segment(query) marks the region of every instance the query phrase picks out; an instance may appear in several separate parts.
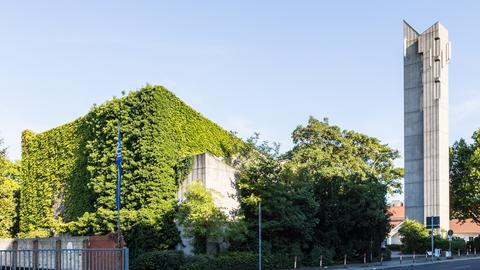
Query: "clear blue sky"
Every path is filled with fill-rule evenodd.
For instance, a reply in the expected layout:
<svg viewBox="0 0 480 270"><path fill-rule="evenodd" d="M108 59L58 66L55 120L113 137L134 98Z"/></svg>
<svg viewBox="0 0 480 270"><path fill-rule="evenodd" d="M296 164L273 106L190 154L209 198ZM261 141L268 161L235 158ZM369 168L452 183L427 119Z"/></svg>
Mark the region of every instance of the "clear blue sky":
<svg viewBox="0 0 480 270"><path fill-rule="evenodd" d="M258 130L266 139L281 142L284 151L291 146L290 133L297 125L306 123L309 114L318 118L329 117L332 123L377 137L397 149L403 150L403 55L402 18L421 32L439 20L449 29L453 50L450 72L450 142L462 137L470 137L473 131L480 127L479 52L480 6L478 1L394 1L349 1L222 1L76 1L11 1L0 5L0 137L4 137L11 159L20 159L20 132L26 128L39 132L72 120L86 113L94 103L101 103L124 90L134 90L148 83L164 85L194 108L226 129L238 131L241 137L246 137Z"/></svg>

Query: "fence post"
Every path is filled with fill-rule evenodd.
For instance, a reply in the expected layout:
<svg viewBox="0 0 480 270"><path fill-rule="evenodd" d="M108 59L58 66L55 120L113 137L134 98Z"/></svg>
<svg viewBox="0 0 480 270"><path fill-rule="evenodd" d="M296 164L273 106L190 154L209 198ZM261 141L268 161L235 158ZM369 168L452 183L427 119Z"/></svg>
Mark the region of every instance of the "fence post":
<svg viewBox="0 0 480 270"><path fill-rule="evenodd" d="M425 255L425 259L427 262L428 258L428 254L426 251ZM432 258L433 256L433 250L432 252Z"/></svg>
<svg viewBox="0 0 480 270"><path fill-rule="evenodd" d="M402 260L403 256L401 254L400 256L400 264L402 264Z"/></svg>
<svg viewBox="0 0 480 270"><path fill-rule="evenodd" d="M125 247L123 248L124 254L124 263L123 270L129 270L129 251L127 247Z"/></svg>
<svg viewBox="0 0 480 270"><path fill-rule="evenodd" d="M459 257L462 255L460 253L460 249L457 249L458 258Z"/></svg>
<svg viewBox="0 0 480 270"><path fill-rule="evenodd" d="M474 255L477 255L477 251L475 246L474 251Z"/></svg>
<svg viewBox="0 0 480 270"><path fill-rule="evenodd" d="M295 256L294 259L294 269L297 269L297 256Z"/></svg>
<svg viewBox="0 0 480 270"><path fill-rule="evenodd" d="M344 268L346 268L347 262L347 256L345 253L344 258Z"/></svg>
<svg viewBox="0 0 480 270"><path fill-rule="evenodd" d="M323 255L320 255L320 269L323 265Z"/></svg>
<svg viewBox="0 0 480 270"><path fill-rule="evenodd" d="M383 258L384 260L383 256L383 252L382 251L380 261L380 265L383 265Z"/></svg>
<svg viewBox="0 0 480 270"><path fill-rule="evenodd" d="M34 241L33 239L33 253L32 269L36 270L38 267L38 239L37 237Z"/></svg>
<svg viewBox="0 0 480 270"><path fill-rule="evenodd" d="M415 258L416 256L415 251L413 251L413 263L415 263Z"/></svg>
<svg viewBox="0 0 480 270"><path fill-rule="evenodd" d="M18 241L16 238L12 243L12 261L10 263L11 268L16 269L17 269L17 255L18 245Z"/></svg>
<svg viewBox="0 0 480 270"><path fill-rule="evenodd" d="M89 247L89 242L88 238L82 241L82 269L84 270L89 269L89 262L88 255L89 255L87 251L86 251ZM116 255L114 252L114 257L115 259Z"/></svg>
<svg viewBox="0 0 480 270"><path fill-rule="evenodd" d="M363 263L366 264L366 255L368 254L364 253Z"/></svg>
<svg viewBox="0 0 480 270"><path fill-rule="evenodd" d="M57 239L55 243L56 243L55 248L55 268L56 270L60 270L61 268L61 240L59 239Z"/></svg>

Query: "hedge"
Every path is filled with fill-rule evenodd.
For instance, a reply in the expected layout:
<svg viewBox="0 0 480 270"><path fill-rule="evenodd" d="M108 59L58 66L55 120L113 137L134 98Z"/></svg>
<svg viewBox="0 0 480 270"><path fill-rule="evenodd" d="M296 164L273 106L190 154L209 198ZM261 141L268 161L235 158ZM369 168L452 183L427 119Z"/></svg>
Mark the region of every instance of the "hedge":
<svg viewBox="0 0 480 270"><path fill-rule="evenodd" d="M202 255L197 255L189 257L184 257L183 253L174 251L155 251L153 252L148 252L139 256L131 262L130 267L133 270L158 270L162 269L169 270L209 270L213 269L220 270L254 270L258 269L258 254L250 252L238 252L223 254L218 256ZM294 258L291 256L281 254L277 255L264 255L262 262L262 269L289 269L293 267Z"/></svg>
<svg viewBox="0 0 480 270"><path fill-rule="evenodd" d="M116 181L115 152L117 140L117 125L121 124L122 136L123 171L122 186L122 218L121 223L128 244L142 250L173 248L178 240L178 234L173 221L176 203L175 196L179 183L188 172L192 162L185 157L207 152L217 156L231 157L242 141L191 108L162 86L147 86L122 98L115 98L99 106L95 106L84 116L74 121L42 133L37 134L27 130L22 133L22 174L24 181L20 193L20 236L45 236L64 232L76 235L85 235L112 232L115 228L115 185Z"/></svg>
<svg viewBox="0 0 480 270"><path fill-rule="evenodd" d="M138 257L131 262L130 267L133 270L178 270L183 265L185 260L184 256L182 252L172 251L154 251L152 252L148 252L138 256Z"/></svg>

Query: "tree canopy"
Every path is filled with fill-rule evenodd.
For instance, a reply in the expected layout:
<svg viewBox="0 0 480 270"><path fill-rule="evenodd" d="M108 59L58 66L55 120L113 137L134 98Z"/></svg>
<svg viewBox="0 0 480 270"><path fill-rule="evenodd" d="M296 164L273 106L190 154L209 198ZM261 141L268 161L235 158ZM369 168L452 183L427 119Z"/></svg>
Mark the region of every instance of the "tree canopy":
<svg viewBox="0 0 480 270"><path fill-rule="evenodd" d="M7 159L6 152L6 148L3 147L3 140L0 138L0 210L0 238L7 238L15 236L18 225L17 207L19 183L18 174L19 176L18 167Z"/></svg>
<svg viewBox="0 0 480 270"><path fill-rule="evenodd" d="M477 130L472 137L473 141L470 145L463 139L456 141L450 149L450 193L451 217L464 221L467 219L474 219L472 220L480 225L480 130Z"/></svg>
<svg viewBox="0 0 480 270"><path fill-rule="evenodd" d="M399 157L399 153L376 139L353 131L343 130L336 126L329 124L327 120L321 121L311 117L307 125L298 127L292 134L294 145L292 150L283 155L279 155L276 146L258 142L258 137L251 138L241 153L237 183L240 193L241 211L251 231L257 226L257 205L261 200L264 220L263 227L266 249L272 251L282 251L304 255L306 260L319 250L323 250L323 254L330 254L340 256L346 253L355 256L368 252L378 254L380 245L389 229L385 198L387 193L401 192L399 181L403 174L403 169L394 166L394 160ZM255 238L254 232L249 239Z"/></svg>

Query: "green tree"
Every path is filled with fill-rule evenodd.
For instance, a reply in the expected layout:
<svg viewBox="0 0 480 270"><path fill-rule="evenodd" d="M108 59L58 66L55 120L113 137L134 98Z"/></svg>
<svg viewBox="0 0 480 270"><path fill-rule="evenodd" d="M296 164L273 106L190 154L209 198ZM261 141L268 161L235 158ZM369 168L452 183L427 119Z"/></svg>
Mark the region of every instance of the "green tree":
<svg viewBox="0 0 480 270"><path fill-rule="evenodd" d="M397 193L401 192L401 187L400 180L403 176L403 169L394 166L394 161L401 156L398 151L391 148L386 144L382 144L378 139L350 130L343 130L339 127L334 125L330 125L327 119L320 121L310 116L307 126L300 126L293 132L292 136L294 147L287 155L291 158L297 169L302 170L311 175L313 179L318 179L336 177L348 178L353 175L361 179L376 181L386 186L389 193Z"/></svg>
<svg viewBox="0 0 480 270"><path fill-rule="evenodd" d="M183 227L186 235L193 238L195 253L199 254L207 252L207 245L209 241L215 241L224 236L224 231L227 219L227 216L216 206L211 192L204 187L202 183L195 181L187 186L187 189L185 193L185 200L180 205L177 216L179 222Z"/></svg>
<svg viewBox="0 0 480 270"><path fill-rule="evenodd" d="M18 202L18 191L19 187L18 180L18 169L16 165L11 163L7 158L6 154L6 150L3 146L3 140L0 139L0 210L0 238L7 238L15 236L18 224L17 214Z"/></svg>
<svg viewBox="0 0 480 270"><path fill-rule="evenodd" d="M451 216L460 220L473 219L473 221L480 224L480 138L480 130L478 130L472 135L473 143L469 144L463 139L456 141L450 149L450 194Z"/></svg>
<svg viewBox="0 0 480 270"><path fill-rule="evenodd" d="M266 142L260 143L257 135L247 140L247 144L243 148L237 163L239 170L236 181L239 192L241 208L240 216L245 219L250 233L248 237L250 245L248 249L255 250L256 245L258 222L258 203L262 202L262 223L263 241L267 252L275 252L298 253L309 246L314 240L314 229L318 221L315 215L318 207L309 184L298 180L292 172L286 168L285 163L278 154L278 145L271 145Z"/></svg>
<svg viewBox="0 0 480 270"><path fill-rule="evenodd" d="M278 155L277 147L263 143L259 144L256 137L248 141L241 153L238 163L239 173L237 184L240 191L241 212L245 217L246 222L250 224L251 240L255 239L255 233L258 200L262 202L264 239L271 250L295 253L300 251L308 260L309 255L322 250L326 254L335 254L339 257L346 253L355 256L368 252L379 253L381 244L389 229L385 198L387 194L400 192L399 181L403 174L403 170L394 166L394 160L399 157L398 151L392 149L378 140L356 132L343 130L336 126L329 125L328 121L320 121L311 117L306 127L300 126L292 133L294 148L283 155Z"/></svg>
<svg viewBox="0 0 480 270"><path fill-rule="evenodd" d="M385 198L387 193L397 193L401 191L399 182L403 174L403 169L394 166L394 160L399 157L398 151L392 149L375 138L349 130L343 130L337 126L330 125L327 119L320 121L311 117L306 126L299 126L293 133L294 148L286 154L290 159L291 170L296 172L303 181L311 183L316 200L320 206L316 216L319 221L315 229L316 234L315 239L323 246L334 248L337 255L349 254L355 256L368 252L378 253L382 242L388 232L388 227Z"/></svg>
<svg viewBox="0 0 480 270"><path fill-rule="evenodd" d="M402 251L407 253L411 253L415 251L417 253L422 253L427 250L430 237L430 233L428 229L422 224L416 221L412 220L406 219L402 227L400 228L399 232L402 237Z"/></svg>

